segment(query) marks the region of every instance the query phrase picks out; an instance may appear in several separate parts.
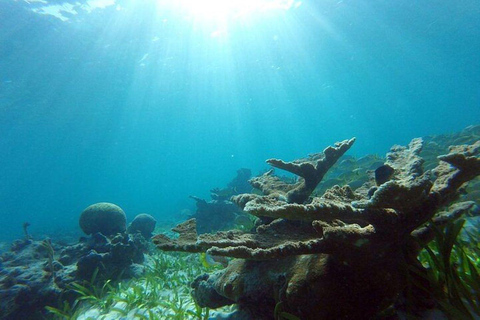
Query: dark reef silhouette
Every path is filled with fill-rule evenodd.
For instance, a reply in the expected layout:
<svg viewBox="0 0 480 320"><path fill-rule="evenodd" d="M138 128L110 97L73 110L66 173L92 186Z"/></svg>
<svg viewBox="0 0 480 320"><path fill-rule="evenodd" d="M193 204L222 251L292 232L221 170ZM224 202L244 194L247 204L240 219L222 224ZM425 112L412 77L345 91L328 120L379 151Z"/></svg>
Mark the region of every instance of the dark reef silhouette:
<svg viewBox="0 0 480 320"><path fill-rule="evenodd" d="M212 199L213 200L207 201L195 196L191 196L189 197L196 201L196 212L189 218L196 218L198 231L202 233L212 232L233 227L235 223L242 221L242 218L246 218L246 214L236 205L230 201L231 196L250 191L252 187L249 185L248 181L251 176L251 170L244 168L237 170L237 176L231 180L225 188L215 188L209 191Z"/></svg>

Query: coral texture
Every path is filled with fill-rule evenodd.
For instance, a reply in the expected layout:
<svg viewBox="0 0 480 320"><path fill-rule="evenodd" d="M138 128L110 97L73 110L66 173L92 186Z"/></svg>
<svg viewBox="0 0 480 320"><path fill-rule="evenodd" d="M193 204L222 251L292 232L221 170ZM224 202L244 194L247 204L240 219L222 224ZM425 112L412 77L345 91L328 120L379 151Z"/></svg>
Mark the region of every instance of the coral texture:
<svg viewBox="0 0 480 320"><path fill-rule="evenodd" d="M105 235L113 235L117 233L125 232L126 228L126 216L123 210L117 205L110 203L103 202L91 205L84 210L81 214L79 222L81 229L88 235L99 232Z"/></svg>
<svg viewBox="0 0 480 320"><path fill-rule="evenodd" d="M55 306L61 300L73 301L75 295L70 284L84 280L90 281L94 273L98 272L97 281L108 279L129 278L137 275L144 270L139 264L143 262L146 245L144 238L137 234L133 235L119 234L114 237L108 238L98 232L87 238L82 238L79 243L68 245L53 242L48 239L40 241L22 239L14 242L10 251L0 255L0 319L41 319L46 318L43 314L46 305Z"/></svg>
<svg viewBox="0 0 480 320"><path fill-rule="evenodd" d="M279 159L268 159L266 162L274 167L288 171L300 177L298 182L294 184L288 184L273 175L273 170L269 171L260 177L255 178L251 180L252 186L261 190L266 195L274 193L283 195L288 202L301 203L305 202L311 194L327 172L337 161L355 142L355 138L336 143L334 147L328 147L321 153L312 154L308 158L300 159L290 162L286 162Z"/></svg>
<svg viewBox="0 0 480 320"><path fill-rule="evenodd" d="M423 171L423 160L420 156L423 144L422 139L415 139L407 146L394 146L387 155L385 165L392 169L379 180L372 179L354 192L349 186L334 186L319 197L309 197L326 172L353 143L351 138L309 158L290 162L269 159L270 164L301 176L298 182L289 184L274 176L272 171L251 180L253 186L262 190L264 195L244 194L233 197L233 201L246 211L263 219L270 218L271 222L259 225L253 233L232 231L196 236L194 219L187 222L188 228L178 228L181 237L174 240L162 235L153 240L160 249L195 252L206 251L210 254L240 258L232 261L226 269L197 278L192 285L194 297L201 306L214 307L236 303L247 319L271 319L273 307L281 300L283 309L304 319L370 319L394 303L402 292L409 265L417 263L416 256L421 248L432 239L432 227L424 224L430 220L440 227L449 219L454 219L474 208L473 202L461 202L444 209L457 198L462 185L480 174L480 140L471 145L452 146L448 154L438 157L440 163L431 171Z"/></svg>
<svg viewBox="0 0 480 320"><path fill-rule="evenodd" d="M156 221L154 217L148 214L144 213L141 214L138 214L134 219L129 225L127 229L128 234L129 233L141 233L144 238L148 239L151 237L156 225Z"/></svg>
<svg viewBox="0 0 480 320"><path fill-rule="evenodd" d="M24 224L25 239L13 241L11 250L0 255L0 319L44 319L45 305L54 306L60 301L73 301L75 296L72 283L85 281L104 281L108 279L114 279L127 278L139 275L143 270L144 253L147 251L148 245L144 237L138 233L130 234L125 233L125 213L116 205L105 203L100 203L89 207L81 214L80 223L86 233L93 232L90 237L81 237L79 242L71 245L56 243L48 239L41 241L34 241L27 232L28 223Z"/></svg>

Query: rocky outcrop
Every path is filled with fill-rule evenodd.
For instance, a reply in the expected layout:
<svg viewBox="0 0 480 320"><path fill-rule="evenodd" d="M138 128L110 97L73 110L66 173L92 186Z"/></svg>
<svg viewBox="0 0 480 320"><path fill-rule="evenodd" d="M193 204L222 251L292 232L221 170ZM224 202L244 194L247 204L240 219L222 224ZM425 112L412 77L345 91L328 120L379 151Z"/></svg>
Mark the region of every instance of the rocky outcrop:
<svg viewBox="0 0 480 320"><path fill-rule="evenodd" d="M75 294L69 285L74 282L89 283L94 279L95 283L108 280L114 280L136 276L144 269L140 264L144 261L144 254L147 250L147 242L141 233L125 234L124 212L119 207L109 204L98 204L89 207L82 213L79 224L84 226L88 232L94 232L88 237L82 237L78 243L67 245L57 243L48 239L36 241L31 238L25 230L29 226L24 224L25 234L24 239L14 241L9 251L0 255L0 319L41 319L45 317L45 306L57 306L60 297L64 300L73 302ZM107 226L109 217L119 218L111 222L111 226ZM92 231L99 229L104 230L107 234ZM143 232L151 230L151 224L149 228L142 228Z"/></svg>

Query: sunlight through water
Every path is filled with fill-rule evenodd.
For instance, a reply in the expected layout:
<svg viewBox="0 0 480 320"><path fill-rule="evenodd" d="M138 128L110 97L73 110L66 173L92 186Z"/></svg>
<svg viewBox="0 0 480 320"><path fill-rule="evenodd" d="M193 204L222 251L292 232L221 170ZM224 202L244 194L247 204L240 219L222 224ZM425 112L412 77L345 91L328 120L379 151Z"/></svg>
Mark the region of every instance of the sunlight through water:
<svg viewBox="0 0 480 320"><path fill-rule="evenodd" d="M251 14L275 10L288 10L293 7L297 7L301 5L301 1L287 0L159 0L159 3L163 4L174 3L183 10L188 13L196 19L200 20L207 19L207 20L212 19L220 20L232 18L246 17Z"/></svg>

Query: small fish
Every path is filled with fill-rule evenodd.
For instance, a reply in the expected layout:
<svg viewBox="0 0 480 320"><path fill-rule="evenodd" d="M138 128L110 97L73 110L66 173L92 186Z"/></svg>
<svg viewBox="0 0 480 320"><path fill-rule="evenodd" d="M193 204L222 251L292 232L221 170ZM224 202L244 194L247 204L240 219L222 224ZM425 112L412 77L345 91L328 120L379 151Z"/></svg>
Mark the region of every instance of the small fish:
<svg viewBox="0 0 480 320"><path fill-rule="evenodd" d="M201 253L200 256L200 260L202 264L205 268L211 268L217 266L221 266L226 267L228 264L228 259L222 256L214 256L207 253Z"/></svg>

